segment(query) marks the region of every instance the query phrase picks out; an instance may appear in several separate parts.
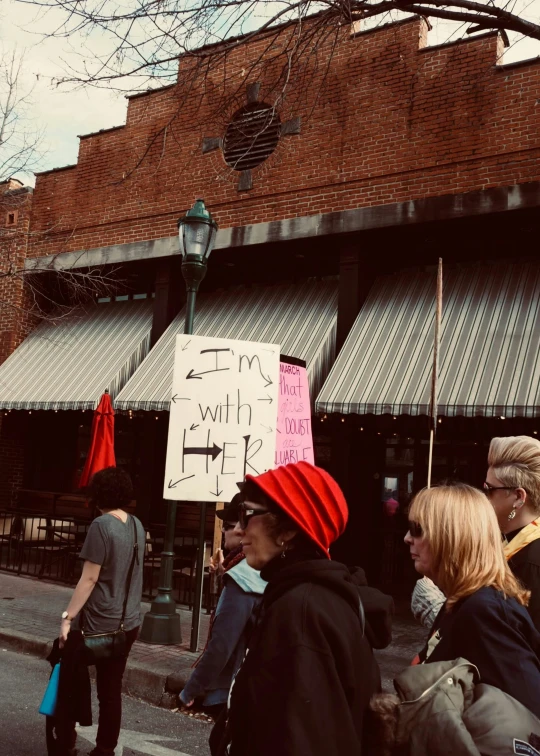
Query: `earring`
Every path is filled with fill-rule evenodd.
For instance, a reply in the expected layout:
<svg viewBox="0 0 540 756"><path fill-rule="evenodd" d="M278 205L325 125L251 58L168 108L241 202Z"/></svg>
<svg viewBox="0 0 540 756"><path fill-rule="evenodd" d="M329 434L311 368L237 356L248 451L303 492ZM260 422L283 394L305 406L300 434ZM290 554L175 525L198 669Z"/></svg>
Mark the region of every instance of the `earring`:
<svg viewBox="0 0 540 756"><path fill-rule="evenodd" d="M516 509L512 509L512 510L508 516L508 520L510 521L514 519L516 516Z"/></svg>
<svg viewBox="0 0 540 756"><path fill-rule="evenodd" d="M282 541L280 545L283 549L281 554L281 558L284 559L286 558L286 551L285 542Z"/></svg>

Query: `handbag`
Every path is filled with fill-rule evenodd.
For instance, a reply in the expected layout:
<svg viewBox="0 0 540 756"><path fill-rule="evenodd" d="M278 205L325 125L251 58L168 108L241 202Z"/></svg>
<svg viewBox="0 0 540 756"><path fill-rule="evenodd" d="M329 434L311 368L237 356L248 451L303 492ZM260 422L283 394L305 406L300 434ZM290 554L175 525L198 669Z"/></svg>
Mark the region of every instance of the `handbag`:
<svg viewBox="0 0 540 756"><path fill-rule="evenodd" d="M103 633L87 633L84 629L84 614L81 630L85 647L86 659L88 665L93 665L100 661L108 659L125 658L127 655L127 648L126 635L123 628L132 577L135 561L139 562L138 553L138 549L137 530L134 517L132 517L134 536L133 554L126 581L125 594L121 619L117 630Z"/></svg>
<svg viewBox="0 0 540 756"><path fill-rule="evenodd" d="M58 696L60 666L59 662L53 667L46 690L39 708L39 713L49 717L53 717L55 713Z"/></svg>

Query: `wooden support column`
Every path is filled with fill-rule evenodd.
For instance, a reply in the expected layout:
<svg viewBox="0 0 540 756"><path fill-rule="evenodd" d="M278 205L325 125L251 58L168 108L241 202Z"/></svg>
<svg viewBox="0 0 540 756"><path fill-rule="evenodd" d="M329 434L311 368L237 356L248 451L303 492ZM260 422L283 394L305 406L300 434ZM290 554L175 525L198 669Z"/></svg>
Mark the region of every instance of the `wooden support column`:
<svg viewBox="0 0 540 756"><path fill-rule="evenodd" d="M155 283L155 292L151 338L151 347L154 345L181 309L185 302L185 284L181 272L181 260L179 256L164 258L158 261Z"/></svg>
<svg viewBox="0 0 540 756"><path fill-rule="evenodd" d="M362 306L375 279L373 263L368 257L367 250L363 250L361 236L355 240L349 240L341 247L340 255L337 332L336 337L336 354L340 350Z"/></svg>
<svg viewBox="0 0 540 756"><path fill-rule="evenodd" d="M215 519L213 540L212 555L216 553L217 550L221 548L222 538L222 521L216 517ZM219 501L216 505L216 513L224 508L224 503Z"/></svg>
<svg viewBox="0 0 540 756"><path fill-rule="evenodd" d="M222 531L222 522L216 515L214 525L214 530L212 550L212 557L216 554L217 550L221 548L222 540L223 536ZM215 596L219 591L219 576L214 572L211 576L211 594ZM216 505L216 513L224 508L224 503L219 501Z"/></svg>
<svg viewBox="0 0 540 756"><path fill-rule="evenodd" d="M139 477L137 496L137 515L147 528L153 517L152 510L156 503L156 485L155 480L156 456L159 445L158 440L158 424L155 420L154 413L146 412L143 419L143 431L141 435L141 446L140 453L141 465ZM133 422L140 422L139 419Z"/></svg>
<svg viewBox="0 0 540 756"><path fill-rule="evenodd" d="M140 471L137 501L137 514L145 525L155 517L154 508L161 497L160 489L162 482L161 478L162 462L159 455L164 455L162 441L158 436L159 429L153 413L147 412L144 419L144 431L142 437L141 457L144 461ZM177 257L166 257L158 260L155 282L151 339L152 348L181 309L185 301L185 286L181 271L181 260Z"/></svg>

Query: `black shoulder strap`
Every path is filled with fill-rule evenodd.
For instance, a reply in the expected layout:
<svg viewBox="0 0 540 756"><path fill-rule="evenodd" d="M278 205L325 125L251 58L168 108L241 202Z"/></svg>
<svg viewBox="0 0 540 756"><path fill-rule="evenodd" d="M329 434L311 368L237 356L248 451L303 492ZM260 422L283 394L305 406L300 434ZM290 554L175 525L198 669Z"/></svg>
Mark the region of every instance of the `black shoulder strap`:
<svg viewBox="0 0 540 756"><path fill-rule="evenodd" d="M125 594L123 605L123 609L119 629L123 629L123 625L125 617L129 595L129 591L134 567L135 561L139 564L138 547L137 528L134 516L130 515L133 526L134 536L133 553L126 581Z"/></svg>

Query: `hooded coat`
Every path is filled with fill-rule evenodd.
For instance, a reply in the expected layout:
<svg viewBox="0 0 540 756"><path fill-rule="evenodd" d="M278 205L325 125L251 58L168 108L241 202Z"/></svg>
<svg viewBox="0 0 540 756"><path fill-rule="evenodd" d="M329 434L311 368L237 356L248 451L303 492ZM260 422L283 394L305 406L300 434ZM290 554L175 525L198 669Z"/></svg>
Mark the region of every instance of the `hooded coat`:
<svg viewBox="0 0 540 756"><path fill-rule="evenodd" d="M394 703L389 702L390 696L376 696L369 707L379 719L386 718L386 730L380 729L380 742L373 738L369 752L380 756L402 756L410 754L416 756L504 756L515 753L534 756L540 744L540 721L520 703L499 689L486 684L478 684L478 669L464 658L451 661L409 667L396 678L395 687L399 697ZM373 721L372 733L378 731Z"/></svg>
<svg viewBox="0 0 540 756"><path fill-rule="evenodd" d="M213 747L212 753L235 756L359 756L362 752L363 721L371 695L380 689L380 675L369 644L363 634L359 594L346 566L323 558L310 558L290 552L286 559L275 558L262 570L261 576L269 582L263 597L260 621L253 634L245 660L232 686L227 733L219 748ZM230 744L227 752L224 743Z"/></svg>

